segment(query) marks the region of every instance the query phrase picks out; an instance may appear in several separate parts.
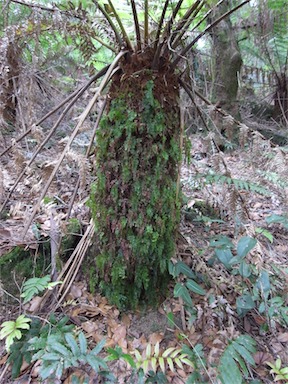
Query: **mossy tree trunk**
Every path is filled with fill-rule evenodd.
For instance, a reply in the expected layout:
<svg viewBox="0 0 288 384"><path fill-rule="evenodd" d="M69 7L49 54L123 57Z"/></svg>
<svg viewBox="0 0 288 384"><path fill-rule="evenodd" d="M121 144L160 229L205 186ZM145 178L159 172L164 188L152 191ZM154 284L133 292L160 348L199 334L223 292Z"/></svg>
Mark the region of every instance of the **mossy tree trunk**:
<svg viewBox="0 0 288 384"><path fill-rule="evenodd" d="M152 60L151 54L148 49L142 53L129 55L123 60L121 70L114 77L109 94L110 101L98 132L96 150L96 166L97 178L91 198L91 206L100 242L101 254L97 256L96 261L100 286L110 301L122 308L134 308L141 302L154 304L165 293L169 279L168 270L168 262L174 250L176 232L179 221L179 204L177 194L178 165L181 157L180 142L180 130L179 93L177 77L174 72L169 70L165 59L158 71L152 71L150 67Z"/></svg>
<svg viewBox="0 0 288 384"><path fill-rule="evenodd" d="M236 116L238 115L238 107L236 102L238 90L238 75L240 72L242 64L242 58L236 35L231 22L230 18L225 18L211 30L211 34L213 45L214 71L213 97L220 106ZM229 9L229 2L225 1L222 5L213 12L212 21L218 17Z"/></svg>

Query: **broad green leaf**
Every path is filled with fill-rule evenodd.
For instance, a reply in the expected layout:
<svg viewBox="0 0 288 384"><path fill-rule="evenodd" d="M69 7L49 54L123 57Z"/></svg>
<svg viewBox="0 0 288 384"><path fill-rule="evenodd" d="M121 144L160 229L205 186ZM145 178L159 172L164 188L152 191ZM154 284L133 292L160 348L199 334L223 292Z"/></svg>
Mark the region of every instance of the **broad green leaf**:
<svg viewBox="0 0 288 384"><path fill-rule="evenodd" d="M241 335L236 339L237 343L242 345L252 353L256 353L256 343L255 341L251 336L247 335Z"/></svg>
<svg viewBox="0 0 288 384"><path fill-rule="evenodd" d="M176 348L175 347L171 347L167 349L163 352L162 356L163 358L167 358L172 352L174 352Z"/></svg>
<svg viewBox="0 0 288 384"><path fill-rule="evenodd" d="M174 360L178 367L183 370L183 366L182 363L178 357L177 356Z"/></svg>
<svg viewBox="0 0 288 384"><path fill-rule="evenodd" d="M230 261L233 257L233 255L230 249L215 249L215 254L218 259L227 269L231 269Z"/></svg>
<svg viewBox="0 0 288 384"><path fill-rule="evenodd" d="M269 275L267 271L263 270L260 275L256 282L255 286L263 293L265 298L268 298L270 291L271 287L270 282Z"/></svg>
<svg viewBox="0 0 288 384"><path fill-rule="evenodd" d="M253 366L255 365L255 363L254 359L249 351L242 345L237 343L237 339L235 342L234 340L233 346L237 353L239 353L242 358L248 363Z"/></svg>
<svg viewBox="0 0 288 384"><path fill-rule="evenodd" d="M288 217L280 215L274 214L272 214L265 219L268 224L276 223L280 223L281 224L286 228L288 228Z"/></svg>
<svg viewBox="0 0 288 384"><path fill-rule="evenodd" d="M147 374L149 369L149 360L147 359L145 359L142 364L142 367L145 374Z"/></svg>
<svg viewBox="0 0 288 384"><path fill-rule="evenodd" d="M152 357L150 361L151 363L152 370L155 372L157 371L157 359L156 357Z"/></svg>
<svg viewBox="0 0 288 384"><path fill-rule="evenodd" d="M146 357L148 360L151 356L151 354L152 348L150 343L148 343L146 347Z"/></svg>
<svg viewBox="0 0 288 384"><path fill-rule="evenodd" d="M224 353L220 360L219 373L221 382L224 384L242 384L242 375L237 365L232 357L226 352L224 352Z"/></svg>
<svg viewBox="0 0 288 384"><path fill-rule="evenodd" d="M186 282L186 287L193 292L200 295L206 295L206 291L197 283L193 280L189 279Z"/></svg>
<svg viewBox="0 0 288 384"><path fill-rule="evenodd" d="M244 294L236 299L236 302L237 312L239 315L240 316L245 316L251 309L255 308L255 303L252 298L250 294Z"/></svg>
<svg viewBox="0 0 288 384"><path fill-rule="evenodd" d="M172 329L175 325L175 321L173 312L169 312L167 315L167 318L169 327L172 327Z"/></svg>
<svg viewBox="0 0 288 384"><path fill-rule="evenodd" d="M173 361L171 357L168 357L167 360L168 365L170 370L173 372L174 372L174 366Z"/></svg>
<svg viewBox="0 0 288 384"><path fill-rule="evenodd" d="M234 247L234 246L230 239L226 236L220 236L216 238L215 238L210 241L210 245L211 247L224 248L230 248Z"/></svg>
<svg viewBox="0 0 288 384"><path fill-rule="evenodd" d="M177 297L181 297L185 303L191 306L193 305L193 303L190 295L189 292L185 286L180 283L177 283L174 288L174 296Z"/></svg>
<svg viewBox="0 0 288 384"><path fill-rule="evenodd" d="M13 361L12 368L12 377L13 379L19 376L21 367L23 362L22 354L19 353Z"/></svg>
<svg viewBox="0 0 288 384"><path fill-rule="evenodd" d="M242 258L244 258L254 247L257 243L257 240L248 236L244 237L242 237L239 241L237 245L237 255Z"/></svg>
<svg viewBox="0 0 288 384"><path fill-rule="evenodd" d="M252 271L250 265L248 264L244 261L242 261L239 266L239 272L242 277L247 278L250 276Z"/></svg>
<svg viewBox="0 0 288 384"><path fill-rule="evenodd" d="M178 261L175 265L175 269L176 275L177 276L181 273L185 275L186 277L190 278L194 278L196 277L194 272L183 262L182 261Z"/></svg>
<svg viewBox="0 0 288 384"><path fill-rule="evenodd" d="M159 360L159 365L163 373L165 373L165 365L164 358L163 357L159 357L158 362Z"/></svg>
<svg viewBox="0 0 288 384"><path fill-rule="evenodd" d="M61 357L58 353L52 352L47 352L43 354L42 359L42 360L49 361L59 361Z"/></svg>
<svg viewBox="0 0 288 384"><path fill-rule="evenodd" d="M40 371L40 375L43 380L47 380L45 379L49 378L53 377L53 373L54 375L58 367L59 363L60 362L54 362L53 364L49 364L47 367L43 366Z"/></svg>

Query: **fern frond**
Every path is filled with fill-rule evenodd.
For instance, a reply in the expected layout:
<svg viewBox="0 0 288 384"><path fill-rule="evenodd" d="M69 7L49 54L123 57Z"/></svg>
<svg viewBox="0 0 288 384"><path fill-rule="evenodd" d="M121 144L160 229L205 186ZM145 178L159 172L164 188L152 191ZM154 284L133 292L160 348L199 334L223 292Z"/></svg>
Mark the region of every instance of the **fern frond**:
<svg viewBox="0 0 288 384"><path fill-rule="evenodd" d="M246 335L241 335L231 342L230 343L225 350L220 359L219 372L219 378L223 384L242 384L243 380L243 375L247 380L249 373L249 366L254 366L255 362L252 354L256 352L256 343L250 336Z"/></svg>
<svg viewBox="0 0 288 384"><path fill-rule="evenodd" d="M267 196L271 193L265 188L258 184L249 181L233 178L225 175L219 174L199 174L195 176L192 177L197 179L201 179L203 183L203 185L206 185L216 183L220 184L233 185L238 191L243 190L250 192L254 192L263 195Z"/></svg>

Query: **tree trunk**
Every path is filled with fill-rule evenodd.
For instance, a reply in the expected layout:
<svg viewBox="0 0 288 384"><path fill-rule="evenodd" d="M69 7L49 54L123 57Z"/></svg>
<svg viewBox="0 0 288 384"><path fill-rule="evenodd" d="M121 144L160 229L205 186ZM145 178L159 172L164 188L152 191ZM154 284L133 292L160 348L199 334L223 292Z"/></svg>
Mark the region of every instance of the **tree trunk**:
<svg viewBox="0 0 288 384"><path fill-rule="evenodd" d="M103 119L97 136L96 155L97 179L91 199L91 208L99 237L101 253L96 260L98 279L101 289L111 302L122 308L134 308L141 302L156 304L159 297L165 293L169 279L168 262L174 252L175 236L179 221L179 204L177 194L178 165L181 158L180 135L179 89L176 75L168 69L167 63L163 62L160 70L152 71L150 67L152 57L148 49L144 53L131 55L123 60L121 72L114 76L109 95L110 100L106 115Z"/></svg>
<svg viewBox="0 0 288 384"><path fill-rule="evenodd" d="M212 29L211 35L213 43L214 74L213 97L218 104L219 105L233 114L237 116L238 110L237 103L236 103L238 88L238 77L242 64L242 58L238 44L232 24L229 18L224 18L217 26ZM217 8L217 13L213 14L213 19L215 19L228 10L228 2L226 1L221 7Z"/></svg>

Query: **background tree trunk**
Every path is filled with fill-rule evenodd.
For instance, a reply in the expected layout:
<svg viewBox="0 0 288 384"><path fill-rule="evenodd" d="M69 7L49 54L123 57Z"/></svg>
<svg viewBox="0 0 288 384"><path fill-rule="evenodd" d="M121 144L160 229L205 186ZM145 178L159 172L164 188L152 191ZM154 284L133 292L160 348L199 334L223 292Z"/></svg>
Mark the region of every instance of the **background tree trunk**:
<svg viewBox="0 0 288 384"><path fill-rule="evenodd" d="M238 77L242 64L242 59L239 47L231 21L229 18L224 18L217 26L213 28L211 34L213 45L212 50L212 54L214 58L214 74L213 97L219 105L234 115L238 115L238 109L236 101L238 89ZM228 10L228 0L221 7L217 8L217 12L214 12L212 18L214 20L219 17Z"/></svg>

